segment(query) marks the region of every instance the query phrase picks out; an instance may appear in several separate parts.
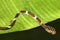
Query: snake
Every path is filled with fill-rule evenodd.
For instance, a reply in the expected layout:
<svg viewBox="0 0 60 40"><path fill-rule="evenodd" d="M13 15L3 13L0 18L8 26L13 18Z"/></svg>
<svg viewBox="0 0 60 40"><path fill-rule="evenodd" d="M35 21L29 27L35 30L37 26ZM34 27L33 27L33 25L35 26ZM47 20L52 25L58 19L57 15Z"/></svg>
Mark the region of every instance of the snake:
<svg viewBox="0 0 60 40"><path fill-rule="evenodd" d="M35 15L31 12L30 11L22 10L18 12L15 16L12 21L9 25L4 27L0 26L0 30L7 30L12 28L15 24L19 15L25 14L32 17L33 19L37 21L42 28L45 28L43 29L49 33L54 34L52 35L56 34L56 31L54 27L46 25L47 24L42 23L42 21Z"/></svg>

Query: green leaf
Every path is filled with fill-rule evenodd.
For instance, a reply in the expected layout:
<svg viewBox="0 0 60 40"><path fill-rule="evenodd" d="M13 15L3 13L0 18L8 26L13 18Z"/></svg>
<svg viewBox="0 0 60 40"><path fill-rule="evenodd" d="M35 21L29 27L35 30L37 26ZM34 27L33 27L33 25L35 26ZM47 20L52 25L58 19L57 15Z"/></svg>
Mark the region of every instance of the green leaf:
<svg viewBox="0 0 60 40"><path fill-rule="evenodd" d="M30 11L34 14L37 15L38 18L42 20L43 23L47 23L55 20L59 18L60 18L60 0L0 0L0 26L5 26L9 25L16 14L18 12L22 10L26 10ZM18 31L22 31L34 28L38 26L40 25L34 20L34 19L29 16L25 15L20 15L18 18L16 23L13 28L12 28L8 30L0 30L0 34L13 32Z"/></svg>

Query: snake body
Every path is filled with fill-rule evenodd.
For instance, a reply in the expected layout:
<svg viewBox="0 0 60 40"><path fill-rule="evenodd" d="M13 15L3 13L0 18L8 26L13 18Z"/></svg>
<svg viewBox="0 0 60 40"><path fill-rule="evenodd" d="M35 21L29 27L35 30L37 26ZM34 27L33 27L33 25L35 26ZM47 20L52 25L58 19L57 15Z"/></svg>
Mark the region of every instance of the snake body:
<svg viewBox="0 0 60 40"><path fill-rule="evenodd" d="M23 10L19 12L18 12L12 21L8 26L2 27L0 25L0 30L6 30L10 29L14 26L19 15L24 14L25 14L29 16L33 17L33 19L37 21L47 32L52 34L56 34L56 32L55 28L54 28L50 26L48 26L42 23L42 21L35 15L33 13L28 11Z"/></svg>

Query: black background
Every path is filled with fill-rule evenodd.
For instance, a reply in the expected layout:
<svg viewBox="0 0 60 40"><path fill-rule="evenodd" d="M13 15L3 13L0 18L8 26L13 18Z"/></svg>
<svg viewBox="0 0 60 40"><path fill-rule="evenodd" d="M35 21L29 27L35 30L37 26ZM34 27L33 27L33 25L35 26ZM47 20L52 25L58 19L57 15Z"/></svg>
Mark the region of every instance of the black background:
<svg viewBox="0 0 60 40"><path fill-rule="evenodd" d="M60 40L60 19L57 19L57 20L50 22L45 25L47 25L54 26L52 27L56 28L57 34L53 35L52 35L48 33L40 26L36 28L29 30L25 31L21 31L10 33L4 34L0 34L0 40Z"/></svg>

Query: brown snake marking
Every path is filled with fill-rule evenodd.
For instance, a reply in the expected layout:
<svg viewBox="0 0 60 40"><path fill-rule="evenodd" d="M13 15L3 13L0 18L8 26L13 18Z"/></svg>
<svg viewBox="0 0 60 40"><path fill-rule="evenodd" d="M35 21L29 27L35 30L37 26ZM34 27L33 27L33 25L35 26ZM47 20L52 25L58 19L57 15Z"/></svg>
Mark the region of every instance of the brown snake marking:
<svg viewBox="0 0 60 40"><path fill-rule="evenodd" d="M17 19L19 15L24 14L29 15L27 16L32 16L34 20L35 19L47 32L52 34L56 34L55 28L48 26L42 23L40 19L35 15L32 13L28 11L23 11L25 10L21 11L18 13L16 15L11 23L12 24L8 24L10 25L4 27L0 27L0 30L7 30L12 28L16 22Z"/></svg>

